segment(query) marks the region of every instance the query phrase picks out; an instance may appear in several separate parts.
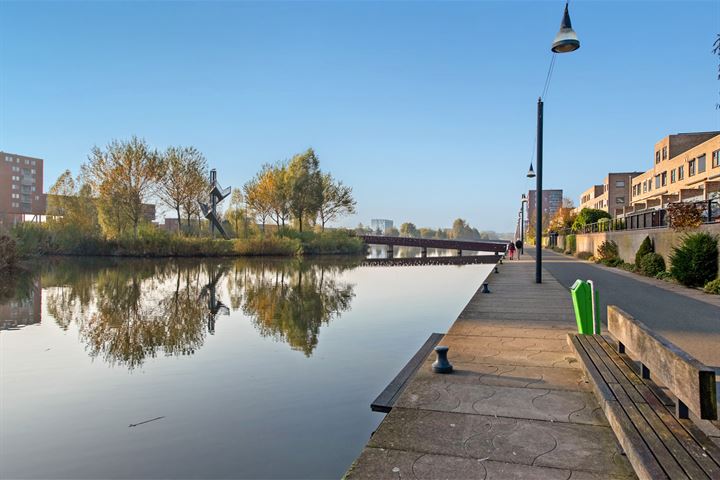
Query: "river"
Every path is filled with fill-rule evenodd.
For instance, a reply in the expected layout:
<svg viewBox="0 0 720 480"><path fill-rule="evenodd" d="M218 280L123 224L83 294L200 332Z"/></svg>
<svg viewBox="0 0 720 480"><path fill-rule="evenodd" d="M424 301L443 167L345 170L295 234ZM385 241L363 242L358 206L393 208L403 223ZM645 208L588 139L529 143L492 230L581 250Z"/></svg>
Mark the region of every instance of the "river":
<svg viewBox="0 0 720 480"><path fill-rule="evenodd" d="M22 274L0 278L0 478L340 478L359 453L384 415L371 412L369 405L432 332L445 332L493 267L486 265L389 267L360 265L357 259L327 258L316 260L243 259L235 260L160 260L47 258Z"/></svg>

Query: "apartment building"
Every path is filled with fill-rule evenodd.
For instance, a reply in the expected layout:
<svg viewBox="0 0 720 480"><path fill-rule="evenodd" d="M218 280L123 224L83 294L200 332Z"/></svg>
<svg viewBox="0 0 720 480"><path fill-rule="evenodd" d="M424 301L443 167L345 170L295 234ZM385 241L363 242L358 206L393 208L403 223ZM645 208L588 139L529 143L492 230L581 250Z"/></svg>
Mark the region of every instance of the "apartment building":
<svg viewBox="0 0 720 480"><path fill-rule="evenodd" d="M550 220L562 206L563 196L563 189L549 189L551 190L542 189L542 209L543 231L547 228ZM528 193L528 209L527 224L528 228L534 228L536 225L537 197L536 190L530 190Z"/></svg>
<svg viewBox="0 0 720 480"><path fill-rule="evenodd" d="M393 220L385 219L371 219L370 225L373 231L375 232L379 231L383 233L387 230L393 228L394 223Z"/></svg>
<svg viewBox="0 0 720 480"><path fill-rule="evenodd" d="M634 178L644 173L642 172L615 172L609 174L605 177L602 185L595 185L582 193L580 199L577 209L589 208L603 210L609 213L614 217L623 213L624 207L630 204L631 200L631 186Z"/></svg>
<svg viewBox="0 0 720 480"><path fill-rule="evenodd" d="M43 159L31 157L0 151L0 224L13 224L24 219L26 215L44 215L46 207L46 200L43 194Z"/></svg>
<svg viewBox="0 0 720 480"><path fill-rule="evenodd" d="M669 203L680 201L704 201L720 197L720 131L712 132L683 133L667 136L655 144L653 155L653 167L632 179L630 194L630 203L621 211L625 215L655 208L664 208Z"/></svg>

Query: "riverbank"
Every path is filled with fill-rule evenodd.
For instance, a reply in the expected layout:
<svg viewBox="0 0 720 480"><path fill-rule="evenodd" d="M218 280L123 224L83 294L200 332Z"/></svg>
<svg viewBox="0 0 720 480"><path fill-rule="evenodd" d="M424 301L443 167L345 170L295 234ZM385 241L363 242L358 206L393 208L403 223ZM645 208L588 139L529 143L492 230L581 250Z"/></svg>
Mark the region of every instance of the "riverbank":
<svg viewBox="0 0 720 480"><path fill-rule="evenodd" d="M534 283L534 264L524 260L514 262L508 261L487 279L491 294L476 293L440 343L450 348L448 356L456 371L449 375L433 374L431 364L435 355L431 354L413 377L395 405L372 436L366 447L346 475L346 479L416 477L441 478L576 478L633 478L632 469L625 458L566 342L566 334L574 329L572 301L566 289L546 271L542 284Z"/></svg>
<svg viewBox="0 0 720 480"><path fill-rule="evenodd" d="M29 258L47 255L134 257L231 257L254 256L278 256L291 257L305 255L359 255L365 252L365 244L346 230L337 230L322 232L297 232L289 230L283 232L264 235L260 233L248 237L228 240L208 237L187 237L156 229L141 230L136 237L127 237L112 239L105 238L98 235L86 235L67 229L53 229L41 224L21 224L12 230L9 239L15 243L14 256L21 258ZM10 251L4 256L5 248L0 253L0 265L5 257L10 258Z"/></svg>

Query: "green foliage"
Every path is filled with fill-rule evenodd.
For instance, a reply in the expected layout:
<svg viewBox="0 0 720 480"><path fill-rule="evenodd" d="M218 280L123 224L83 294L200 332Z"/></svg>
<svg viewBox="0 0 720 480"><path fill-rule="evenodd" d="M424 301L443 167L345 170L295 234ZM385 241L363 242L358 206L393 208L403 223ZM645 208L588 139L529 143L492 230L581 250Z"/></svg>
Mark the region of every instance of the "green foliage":
<svg viewBox="0 0 720 480"><path fill-rule="evenodd" d="M301 243L303 253L312 255L321 254L360 254L364 252L365 246L361 239L351 235L347 230L327 230L323 232L300 232L287 229L280 232L281 237L296 239Z"/></svg>
<svg viewBox="0 0 720 480"><path fill-rule="evenodd" d="M707 282L716 278L718 273L718 238L705 232L700 232L686 235L681 245L674 248L670 259L671 263L670 271L673 277L683 285L695 287L704 286Z"/></svg>
<svg viewBox="0 0 720 480"><path fill-rule="evenodd" d="M614 241L610 240L606 241L603 241L597 249L596 259L601 262L605 263L619 257L619 253L618 246Z"/></svg>
<svg viewBox="0 0 720 480"><path fill-rule="evenodd" d="M576 240L576 236L575 234L571 234L566 236L565 240L565 244L566 250L568 250L571 254L576 252L577 246Z"/></svg>
<svg viewBox="0 0 720 480"><path fill-rule="evenodd" d="M576 257L582 260L588 260L592 258L593 256L592 252L582 251L576 253Z"/></svg>
<svg viewBox="0 0 720 480"><path fill-rule="evenodd" d="M636 264L623 262L622 264L618 265L618 268L622 269L629 272L636 272L637 269L635 265Z"/></svg>
<svg viewBox="0 0 720 480"><path fill-rule="evenodd" d="M572 231L579 231L586 225L598 222L599 220L604 218L611 219L611 215L603 210L586 208L583 208L577 216L572 226Z"/></svg>
<svg viewBox="0 0 720 480"><path fill-rule="evenodd" d="M13 268L17 265L18 255L16 241L8 235L0 235L0 271Z"/></svg>
<svg viewBox="0 0 720 480"><path fill-rule="evenodd" d="M401 236L406 237L419 237L420 235L418 230L414 223L406 222L401 225L399 231Z"/></svg>
<svg viewBox="0 0 720 480"><path fill-rule="evenodd" d="M646 236L636 253L635 258L635 264L639 269L641 266L641 260L646 254L654 252L654 247L652 242L649 236Z"/></svg>
<svg viewBox="0 0 720 480"><path fill-rule="evenodd" d="M297 222L299 230L302 231L305 220L314 219L322 204L323 200L322 177L319 166L319 161L313 149L311 148L305 152L292 158L288 166L288 172L290 176L290 211Z"/></svg>
<svg viewBox="0 0 720 480"><path fill-rule="evenodd" d="M720 278L715 278L717 279L707 282L704 286L704 291L707 293L713 294L720 295Z"/></svg>
<svg viewBox="0 0 720 480"><path fill-rule="evenodd" d="M640 272L645 275L653 277L657 276L660 273L665 271L666 267L664 259L661 255L654 252L651 252L644 255L641 259L639 267Z"/></svg>
<svg viewBox="0 0 720 480"><path fill-rule="evenodd" d="M621 259L617 257L612 257L610 258L602 258L595 260L598 262L604 265L611 267L618 267L624 264L625 262Z"/></svg>

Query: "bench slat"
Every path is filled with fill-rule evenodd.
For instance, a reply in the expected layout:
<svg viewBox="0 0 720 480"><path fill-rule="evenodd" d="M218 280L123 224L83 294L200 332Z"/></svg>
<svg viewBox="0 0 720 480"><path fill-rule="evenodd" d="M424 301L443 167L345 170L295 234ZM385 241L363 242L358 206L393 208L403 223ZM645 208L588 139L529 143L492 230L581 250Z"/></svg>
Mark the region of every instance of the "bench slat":
<svg viewBox="0 0 720 480"><path fill-rule="evenodd" d="M678 442L698 464L711 478L720 478L720 448L711 440L690 420L677 419L668 407L673 407L674 403L666 396L664 392L650 381L641 385L634 386L638 390L654 413L661 419L663 423L674 436ZM598 338L598 342L626 375L634 375L639 377L638 373L631 367L632 360L626 355L620 355L606 337L602 337L602 339ZM665 402L669 400L669 405Z"/></svg>
<svg viewBox="0 0 720 480"><path fill-rule="evenodd" d="M654 333L643 324L616 306L608 306L608 330L620 342L637 355L641 362L649 368L652 376L656 377L666 386L701 419L717 420L717 402L715 388L715 372L664 338Z"/></svg>
<svg viewBox="0 0 720 480"><path fill-rule="evenodd" d="M580 335L568 334L568 342L578 356L593 384L596 394L607 419L627 457L640 479L655 480L667 479L669 478L660 465L619 403L610 389L609 384L605 383L597 367L579 339Z"/></svg>

